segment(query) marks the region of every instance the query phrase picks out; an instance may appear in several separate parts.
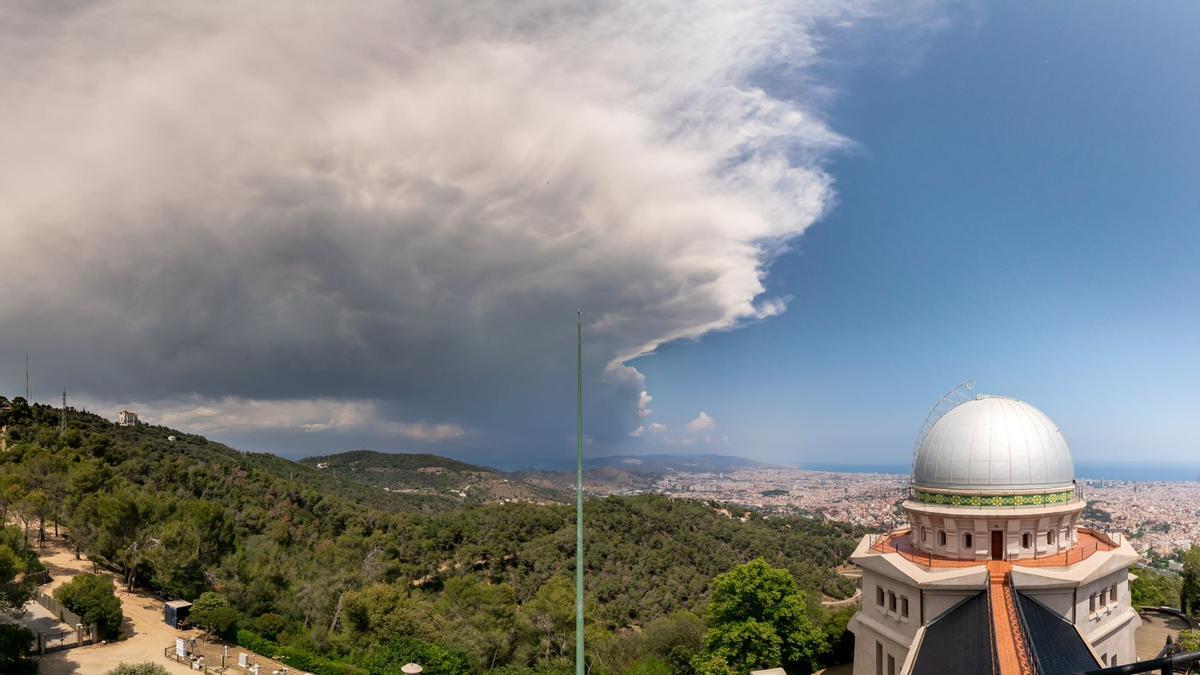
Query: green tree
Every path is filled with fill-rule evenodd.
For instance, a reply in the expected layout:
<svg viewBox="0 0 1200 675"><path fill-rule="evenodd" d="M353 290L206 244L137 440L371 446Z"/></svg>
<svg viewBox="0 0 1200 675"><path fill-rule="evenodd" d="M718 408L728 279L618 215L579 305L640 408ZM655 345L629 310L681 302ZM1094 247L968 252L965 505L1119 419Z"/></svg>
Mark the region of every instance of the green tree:
<svg viewBox="0 0 1200 675"><path fill-rule="evenodd" d="M1180 558L1183 565L1181 591L1181 601L1183 611L1191 615L1200 612L1200 547L1194 546L1181 553Z"/></svg>
<svg viewBox="0 0 1200 675"><path fill-rule="evenodd" d="M400 672L401 667L410 662L420 663L426 673L433 675L461 675L471 672L469 657L463 652L409 637L397 637L370 651L361 658L360 663L373 675L387 675Z"/></svg>
<svg viewBox="0 0 1200 675"><path fill-rule="evenodd" d="M29 552L22 548L20 533L11 528L3 528L0 532L0 612L19 607L32 595L32 584L25 580L23 575L32 571Z"/></svg>
<svg viewBox="0 0 1200 675"><path fill-rule="evenodd" d="M218 593L209 591L202 594L195 602L190 610L189 617L193 624L213 633L229 639L236 635L237 630L238 614L225 597Z"/></svg>
<svg viewBox="0 0 1200 675"><path fill-rule="evenodd" d="M31 658L35 636L28 629L14 624L0 623L0 672L16 675L21 674L33 675L37 670L37 665Z"/></svg>
<svg viewBox="0 0 1200 675"><path fill-rule="evenodd" d="M475 577L456 577L447 581L441 596L434 604L434 609L453 624L454 642L464 648L470 655L473 661L486 670L510 661L516 637L515 624L517 605L512 587L507 584L489 584Z"/></svg>
<svg viewBox="0 0 1200 675"><path fill-rule="evenodd" d="M255 618L254 623L254 629L260 635L272 641L276 641L283 632L288 628L289 623L286 618L278 614L269 612Z"/></svg>
<svg viewBox="0 0 1200 675"><path fill-rule="evenodd" d="M1200 651L1200 631L1196 630L1186 630L1180 632L1178 642L1184 653Z"/></svg>
<svg viewBox="0 0 1200 675"><path fill-rule="evenodd" d="M806 602L795 580L787 570L769 567L762 558L737 567L715 579L709 606L709 628L705 636L703 653L696 658L695 667L698 672L713 672L712 668L720 669L719 660L737 672L781 666L790 673L809 673L817 667L818 658L827 648L825 637L808 616Z"/></svg>
<svg viewBox="0 0 1200 675"><path fill-rule="evenodd" d="M43 490L38 489L30 492L26 495L23 504L24 508L28 510L29 514L37 517L39 525L39 532L38 541L39 547L45 545L45 519L50 506L48 498Z"/></svg>
<svg viewBox="0 0 1200 675"><path fill-rule="evenodd" d="M1131 602L1135 607L1157 606L1180 607L1180 579L1171 575L1155 572L1149 569L1143 568L1131 571L1131 580L1130 584Z"/></svg>
<svg viewBox="0 0 1200 675"><path fill-rule="evenodd" d="M87 574L82 574L56 589L53 594L63 605L80 616L85 625L96 624L101 638L107 640L119 639L121 633L121 625L124 619L120 601L115 594L112 580L106 576Z"/></svg>
<svg viewBox="0 0 1200 675"><path fill-rule="evenodd" d="M650 657L646 657L636 661L630 668L626 670L626 675L671 675L674 671L663 661Z"/></svg>
<svg viewBox="0 0 1200 675"><path fill-rule="evenodd" d="M702 619L694 613L684 610L680 610L668 616L656 619L648 624L643 631L641 638L643 651L666 664L672 673L684 674L692 672L691 659L702 650L705 627Z"/></svg>
<svg viewBox="0 0 1200 675"><path fill-rule="evenodd" d="M574 654L575 607L574 586L566 577L554 577L539 590L532 599L526 602L520 615L525 632L533 638L537 650L534 658L541 661L550 662L557 658L565 658Z"/></svg>

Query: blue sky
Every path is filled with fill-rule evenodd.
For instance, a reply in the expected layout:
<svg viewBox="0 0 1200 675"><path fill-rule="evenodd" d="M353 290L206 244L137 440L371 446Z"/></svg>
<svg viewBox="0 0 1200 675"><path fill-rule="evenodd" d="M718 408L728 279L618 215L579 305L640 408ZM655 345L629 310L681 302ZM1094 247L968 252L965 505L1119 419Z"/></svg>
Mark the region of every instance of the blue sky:
<svg viewBox="0 0 1200 675"><path fill-rule="evenodd" d="M0 110L0 258L22 291L0 294L0 393L21 393L25 352L32 356L34 398L52 402L67 387L73 403L112 417L121 409L243 448L294 457L361 448L438 453L497 466L560 464L574 457L574 317L584 307L588 453L731 452L779 463L905 463L926 410L948 389L971 377L979 392L1012 395L1035 403L1060 424L1080 461L1199 461L1197 272L1200 133L1200 41L1193 39L1200 6L1181 2L1136 7L1084 2L960 4L782 0L561 2L551 14L539 0L466 4L373 0L296 10L289 0L261 0L253 23L236 0L168 7L145 0L63 5L29 2L0 13L0 100L17 102Z"/></svg>
<svg viewBox="0 0 1200 675"><path fill-rule="evenodd" d="M1197 297L1200 286L1200 78L1200 41L1194 40L1200 5L1185 3L1142 4L1021 2L988 4L927 40L921 60L898 63L868 49L841 85L827 121L857 145L835 156L828 170L836 178L837 205L770 268L769 293L792 296L786 313L733 332L708 335L698 342L673 344L636 363L655 394L656 414L676 424L702 409L713 417L730 451L783 462L906 463L923 416L946 390L971 377L978 391L1028 399L1060 423L1078 461L1200 461L1200 326Z"/></svg>

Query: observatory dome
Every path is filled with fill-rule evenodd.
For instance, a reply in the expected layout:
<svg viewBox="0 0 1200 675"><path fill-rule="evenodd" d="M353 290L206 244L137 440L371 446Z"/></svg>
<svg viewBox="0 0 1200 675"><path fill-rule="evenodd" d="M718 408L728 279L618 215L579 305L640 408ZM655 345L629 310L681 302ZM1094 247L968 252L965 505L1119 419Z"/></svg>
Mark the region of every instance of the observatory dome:
<svg viewBox="0 0 1200 675"><path fill-rule="evenodd" d="M1072 487L1074 476L1072 457L1064 437L1054 422L1037 408L1020 400L995 396L980 396L953 408L932 426L915 451L913 475L913 486L945 490L961 490L993 494L997 493Z"/></svg>

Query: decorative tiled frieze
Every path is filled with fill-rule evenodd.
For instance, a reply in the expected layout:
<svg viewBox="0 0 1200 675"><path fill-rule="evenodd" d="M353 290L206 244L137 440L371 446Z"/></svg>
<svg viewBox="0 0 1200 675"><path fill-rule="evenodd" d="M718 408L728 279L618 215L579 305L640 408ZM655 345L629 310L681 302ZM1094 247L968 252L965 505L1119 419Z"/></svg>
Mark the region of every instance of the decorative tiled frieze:
<svg viewBox="0 0 1200 675"><path fill-rule="evenodd" d="M1061 491L1033 494L999 495L985 495L975 494L967 495L917 490L913 490L913 499L918 502L928 504L951 506L978 507L1012 507L1056 505L1069 503L1074 499L1075 493L1073 488Z"/></svg>

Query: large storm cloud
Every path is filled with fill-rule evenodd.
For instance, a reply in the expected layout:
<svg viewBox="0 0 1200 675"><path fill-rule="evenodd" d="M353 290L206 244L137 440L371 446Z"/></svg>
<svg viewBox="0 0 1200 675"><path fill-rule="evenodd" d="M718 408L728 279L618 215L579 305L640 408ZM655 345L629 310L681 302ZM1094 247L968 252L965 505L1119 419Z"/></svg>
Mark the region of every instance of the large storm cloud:
<svg viewBox="0 0 1200 675"><path fill-rule="evenodd" d="M822 163L844 141L817 114L823 91L812 70L821 63L820 28L873 15L872 4L769 2L521 2L301 3L259 2L16 3L0 11L0 248L8 290L0 296L0 345L10 369L30 350L45 388L67 387L95 405L137 403L164 421L212 433L236 433L288 454L360 444L391 449L434 443L494 462L543 457L567 444L573 431L574 309L584 307L589 434L595 443L619 443L642 424L643 378L626 363L670 340L693 338L784 310L784 300L764 295L765 264L831 206L831 180ZM758 85L766 75L789 84L787 96Z"/></svg>

